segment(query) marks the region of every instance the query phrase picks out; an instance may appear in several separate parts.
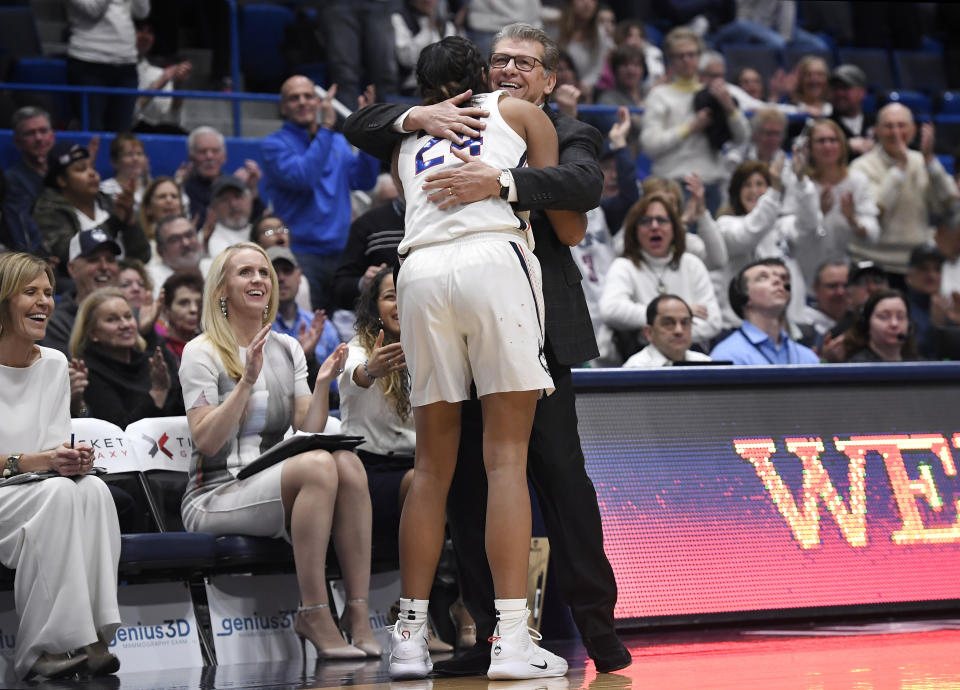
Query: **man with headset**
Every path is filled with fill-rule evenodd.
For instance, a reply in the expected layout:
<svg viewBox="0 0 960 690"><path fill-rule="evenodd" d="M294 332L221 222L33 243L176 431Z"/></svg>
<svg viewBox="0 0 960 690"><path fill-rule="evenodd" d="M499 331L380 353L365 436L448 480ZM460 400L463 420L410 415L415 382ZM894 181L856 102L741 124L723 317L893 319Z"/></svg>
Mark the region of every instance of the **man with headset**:
<svg viewBox="0 0 960 690"><path fill-rule="evenodd" d="M817 364L820 360L812 350L791 340L784 329L784 319L790 297L790 281L788 269L782 260L777 258L767 258L748 264L731 281L729 288L729 301L734 311L743 321L740 327L716 346L710 354L713 360L730 360L735 364L750 365Z"/></svg>

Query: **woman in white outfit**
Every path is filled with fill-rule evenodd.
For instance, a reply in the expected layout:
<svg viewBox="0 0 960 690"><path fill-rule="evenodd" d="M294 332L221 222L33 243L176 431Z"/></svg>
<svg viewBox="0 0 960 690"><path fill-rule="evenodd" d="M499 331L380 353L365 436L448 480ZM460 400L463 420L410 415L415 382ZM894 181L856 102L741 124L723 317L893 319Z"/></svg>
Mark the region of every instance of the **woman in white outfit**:
<svg viewBox="0 0 960 690"><path fill-rule="evenodd" d="M684 299L694 316L692 328L693 341L705 347L720 332L721 322L720 310L708 272L702 261L685 250L686 233L671 199L659 192L644 197L631 208L624 222L624 255L616 259L610 267L600 304L601 316L610 327L621 330L638 330L647 325L646 312L648 304L659 295L674 294Z"/></svg>
<svg viewBox="0 0 960 690"><path fill-rule="evenodd" d="M815 186L822 218L818 241L802 243L797 247L796 255L806 280L808 290L812 290L818 268L828 260L850 260L849 243L853 240L863 243L875 244L880 235L878 216L879 212L870 181L862 174L847 167L848 153L846 138L838 123L829 119L819 119L811 128L807 144L809 165L808 173ZM786 213L792 213L797 203L793 190L797 187L787 182L788 194L784 204Z"/></svg>
<svg viewBox="0 0 960 690"><path fill-rule="evenodd" d="M771 166L758 161L746 161L734 171L729 185L730 208L717 217L717 224L727 246L729 262L725 269L714 273L714 282L723 312L723 324L726 329L739 327L740 320L729 306L725 286L745 266L755 260L767 258L781 258L791 274L791 297L787 312L788 318L794 322L803 317L806 290L802 270L794 257L796 248L804 243L819 241L820 214L814 185L806 174L806 160L802 151L795 151L792 160L793 175L790 189L783 191L782 162ZM787 195L794 199L792 213L786 213L783 201Z"/></svg>
<svg viewBox="0 0 960 690"><path fill-rule="evenodd" d="M422 678L433 668L426 647L426 616L429 594L442 545L446 499L458 455L462 401L469 398L472 379L483 409L483 452L489 486L485 535L499 618L488 676L493 679L564 676L567 662L532 643L527 630L526 590L531 520L526 478L527 451L538 395L554 390L543 352L543 305L539 269L528 224L515 216L507 201L496 196L469 204L434 204L424 187L425 172L453 167L472 155L501 170L519 166L525 158L531 167L557 165L557 132L542 109L504 92L486 93L488 63L470 41L450 36L424 49L417 66L418 81L427 104L449 99L468 90L478 93L469 105L489 111L481 138L467 140L455 149L450 141L415 135L404 138L395 154L394 166L406 199L406 234L397 251L405 258L397 277L401 344L410 373L416 433L415 474L403 508L400 527L401 613L393 633L390 672L393 678ZM491 55L491 64L544 74L544 48L538 41L512 39L523 53ZM555 228L582 237L586 224L584 214L547 211Z"/></svg>
<svg viewBox="0 0 960 690"><path fill-rule="evenodd" d="M27 472L52 471L62 476L0 488L0 563L15 570L14 595L19 618L14 665L18 677L69 675L82 670L95 674L114 673L120 661L106 649L121 621L117 601L117 571L120 549L120 534L115 505L105 484L95 476L85 476L93 466L93 448L86 444L71 447L70 386L66 357L57 351L34 344L44 336L53 307L53 272L47 263L28 254L13 253L0 256L0 416L5 422L0 429L0 461L5 479Z"/></svg>
<svg viewBox="0 0 960 690"><path fill-rule="evenodd" d="M321 433L327 421L329 386L346 361L347 347L342 343L321 365L312 394L307 382L307 366L302 347L295 338L271 331L279 302L276 273L264 249L245 241L225 250L213 261L205 284L202 317L203 333L184 347L180 372L186 414L194 446L189 479L181 510L187 531L285 538L292 543L302 602L293 625L303 645L309 639L322 659L376 657L382 653L372 634L367 607L371 551L371 506L365 471L354 452L315 450L295 455L241 480L236 473L282 439L288 428ZM352 645L345 642L329 613L324 562L331 536L344 577L348 603L341 624Z"/></svg>

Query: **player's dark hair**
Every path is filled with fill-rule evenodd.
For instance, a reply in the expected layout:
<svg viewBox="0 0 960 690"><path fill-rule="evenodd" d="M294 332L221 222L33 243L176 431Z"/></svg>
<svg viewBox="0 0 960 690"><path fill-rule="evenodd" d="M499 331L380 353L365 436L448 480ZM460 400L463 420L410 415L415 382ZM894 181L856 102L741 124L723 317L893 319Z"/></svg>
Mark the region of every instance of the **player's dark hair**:
<svg viewBox="0 0 960 690"><path fill-rule="evenodd" d="M488 73L487 62L472 41L458 36L450 36L428 46L421 51L416 68L416 77L425 104L433 104L450 98L469 89L475 94L488 91L487 77Z"/></svg>

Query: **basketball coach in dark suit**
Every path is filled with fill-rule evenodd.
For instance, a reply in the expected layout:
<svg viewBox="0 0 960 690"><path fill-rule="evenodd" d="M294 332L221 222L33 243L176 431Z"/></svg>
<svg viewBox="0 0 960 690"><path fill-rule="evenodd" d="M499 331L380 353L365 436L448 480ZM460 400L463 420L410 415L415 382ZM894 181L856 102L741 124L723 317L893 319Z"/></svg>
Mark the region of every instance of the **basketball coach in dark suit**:
<svg viewBox="0 0 960 690"><path fill-rule="evenodd" d="M550 208L585 212L599 205L603 179L598 160L603 141L597 129L545 107L558 132L560 165L545 169L518 168L503 172L462 154L465 164L425 178L425 186L440 209L497 195L514 203L517 210L530 210L538 259L541 263L546 326L545 354L557 391L538 402L529 448L528 475L539 498L563 600L568 604L587 650L601 673L629 666L631 657L615 633L613 614L617 593L613 572L604 553L601 522L595 490L586 472L578 434L570 367L599 356L578 271L569 250L583 237L558 237L542 209ZM486 673L495 621L493 585L483 546L486 487L482 458L482 427L479 401L465 402L459 459L448 499L448 519L457 555L461 590L466 604L477 624L477 646L435 666L435 671L455 676ZM459 106L469 94L461 94L441 103L424 107L378 104L365 107L346 120L344 134L354 146L387 160L403 132L425 131L433 136L455 140L476 136L482 127L482 110ZM541 106L555 86L560 51L546 33L529 25L512 24L495 36L490 62L490 86Z"/></svg>

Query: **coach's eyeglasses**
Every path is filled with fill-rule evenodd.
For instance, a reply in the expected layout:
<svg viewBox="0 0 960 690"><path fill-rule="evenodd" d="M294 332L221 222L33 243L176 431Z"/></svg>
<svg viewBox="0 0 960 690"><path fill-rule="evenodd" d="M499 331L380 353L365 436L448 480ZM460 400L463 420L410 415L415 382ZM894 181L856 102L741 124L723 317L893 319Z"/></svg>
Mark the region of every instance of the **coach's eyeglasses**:
<svg viewBox="0 0 960 690"><path fill-rule="evenodd" d="M495 53L491 55L489 63L492 68L503 69L507 67L511 60L513 60L516 68L520 71L527 72L531 71L535 68L537 63L544 65L543 61L533 56L519 55L515 56L501 53Z"/></svg>

